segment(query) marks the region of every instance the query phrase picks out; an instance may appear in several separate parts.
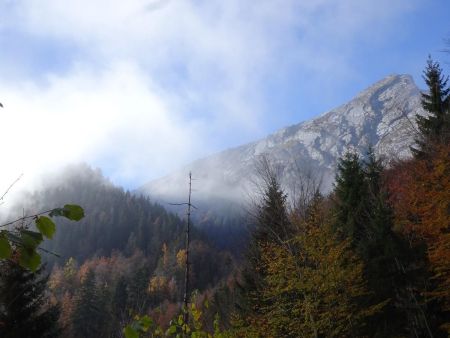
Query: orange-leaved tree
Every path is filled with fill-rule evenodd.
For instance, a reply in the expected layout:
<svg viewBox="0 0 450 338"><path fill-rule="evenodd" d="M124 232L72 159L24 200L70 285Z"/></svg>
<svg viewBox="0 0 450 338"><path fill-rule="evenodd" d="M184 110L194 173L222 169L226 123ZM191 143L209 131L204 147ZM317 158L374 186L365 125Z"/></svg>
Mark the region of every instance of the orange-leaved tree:
<svg viewBox="0 0 450 338"><path fill-rule="evenodd" d="M394 207L396 227L409 239L411 246L419 247L422 243L426 245L426 254L431 273L432 273L430 281L431 288L425 294L444 305L444 310L450 311L450 145L440 144L434 144L433 151L426 159L415 159L400 164L392 169L390 182L391 200ZM450 323L446 323L447 330L450 330Z"/></svg>

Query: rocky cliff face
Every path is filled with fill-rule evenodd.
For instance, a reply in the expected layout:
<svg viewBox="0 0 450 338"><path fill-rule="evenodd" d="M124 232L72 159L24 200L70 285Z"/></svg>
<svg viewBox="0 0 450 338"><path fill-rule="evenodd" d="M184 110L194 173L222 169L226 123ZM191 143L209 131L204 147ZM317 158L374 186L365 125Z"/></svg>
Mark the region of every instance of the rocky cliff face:
<svg viewBox="0 0 450 338"><path fill-rule="evenodd" d="M415 126L415 114L425 114L420 103L420 92L410 75L391 75L373 85L356 96L353 100L314 119L284 128L261 140L219 153L196 161L179 171L144 185L139 191L156 199L165 201L187 197L186 192L188 172L193 172L196 201L206 201L215 199L228 200L239 198L244 199L254 188L251 182L255 172L255 164L262 155L266 156L276 167L285 188L289 191L295 186L295 182L299 174L312 173L315 177L323 180L322 189L325 193L331 189L337 161L346 151L351 150L364 154L371 144L377 154L387 159L404 158L410 156L409 146L413 143Z"/></svg>

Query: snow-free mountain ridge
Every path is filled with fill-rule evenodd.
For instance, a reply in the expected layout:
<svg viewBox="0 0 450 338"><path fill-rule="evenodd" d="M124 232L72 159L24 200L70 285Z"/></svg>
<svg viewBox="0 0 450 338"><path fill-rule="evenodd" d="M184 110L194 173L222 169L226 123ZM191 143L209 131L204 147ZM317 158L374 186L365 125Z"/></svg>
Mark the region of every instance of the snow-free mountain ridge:
<svg viewBox="0 0 450 338"><path fill-rule="evenodd" d="M362 154L366 153L368 147L372 146L377 154L387 159L404 158L410 156L410 146L414 140L415 120L416 114L424 114L420 101L420 91L410 75L390 75L361 92L352 100L313 119L281 129L263 139L215 154L196 161L174 173L146 184L139 191L161 201L185 200L187 196L187 180L189 171L193 173L195 190L195 200L200 201L245 199L254 187L251 182L255 172L255 164L263 154L276 166L283 186L289 191L294 186L299 174L312 173L317 177L322 177L323 181L322 189L325 193L331 189L334 178L337 161L345 152L352 149Z"/></svg>

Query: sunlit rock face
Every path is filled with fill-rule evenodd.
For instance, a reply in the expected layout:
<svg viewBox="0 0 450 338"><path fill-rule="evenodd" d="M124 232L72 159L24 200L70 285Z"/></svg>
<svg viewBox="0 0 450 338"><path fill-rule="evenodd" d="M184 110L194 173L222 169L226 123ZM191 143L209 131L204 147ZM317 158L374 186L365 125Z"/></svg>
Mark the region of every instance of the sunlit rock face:
<svg viewBox="0 0 450 338"><path fill-rule="evenodd" d="M198 160L174 173L145 185L139 191L161 201L173 201L186 198L188 171L192 172L194 178L195 200L205 202L219 199L223 201L231 200L238 201L246 198L254 192L255 165L259 158L264 155L272 162L278 173L282 183L287 192L292 193L297 185L299 175L311 174L317 179L322 178L322 191L326 193L332 188L338 159L348 150L354 150L364 155L371 145L377 154L387 160L403 158L410 156L410 147L414 140L415 116L424 113L420 103L420 91L410 75L391 75L369 87L349 102L323 114L317 118L284 128L261 140L235 148Z"/></svg>

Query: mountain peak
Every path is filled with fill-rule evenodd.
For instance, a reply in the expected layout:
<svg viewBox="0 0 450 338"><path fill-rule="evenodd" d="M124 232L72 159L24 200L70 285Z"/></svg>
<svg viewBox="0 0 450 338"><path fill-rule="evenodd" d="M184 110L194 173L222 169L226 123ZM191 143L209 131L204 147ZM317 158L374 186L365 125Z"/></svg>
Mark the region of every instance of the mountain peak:
<svg viewBox="0 0 450 338"><path fill-rule="evenodd" d="M185 185L187 175L190 170L201 184L197 189L196 199L208 201L212 198L229 199L242 199L253 189L250 178L254 175L256 162L261 155L265 155L279 168L281 183L288 192L294 187L298 171L312 173L324 181L322 191L327 192L331 189L334 178L337 161L350 148L364 155L371 145L378 155L389 159L410 157L410 147L414 139L414 123L416 115L424 113L420 103L420 92L410 75L403 75L392 74L375 83L358 94L354 99L311 120L284 128L261 140L219 153L197 161L175 173L141 187L140 192L148 194L157 199L166 199L185 194L181 190Z"/></svg>
<svg viewBox="0 0 450 338"><path fill-rule="evenodd" d="M355 97L357 98L362 96L366 96L368 94L385 90L388 88L396 88L401 90L406 88L410 90L419 91L411 75L407 74L391 74L380 80L376 82L360 93Z"/></svg>

